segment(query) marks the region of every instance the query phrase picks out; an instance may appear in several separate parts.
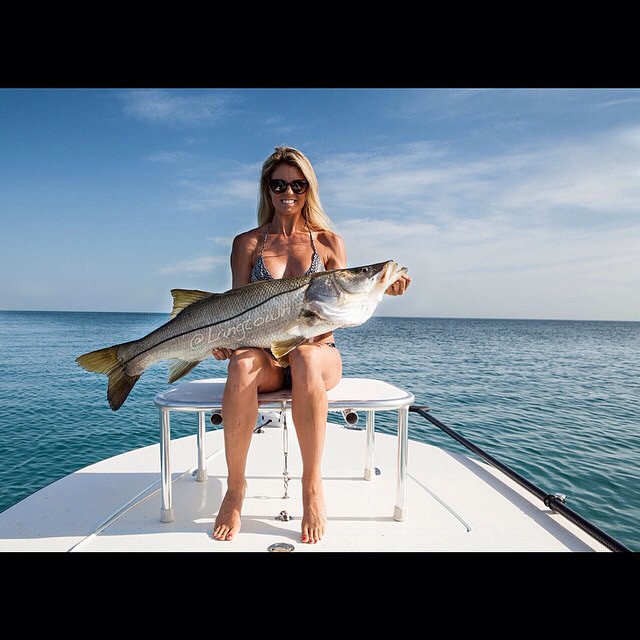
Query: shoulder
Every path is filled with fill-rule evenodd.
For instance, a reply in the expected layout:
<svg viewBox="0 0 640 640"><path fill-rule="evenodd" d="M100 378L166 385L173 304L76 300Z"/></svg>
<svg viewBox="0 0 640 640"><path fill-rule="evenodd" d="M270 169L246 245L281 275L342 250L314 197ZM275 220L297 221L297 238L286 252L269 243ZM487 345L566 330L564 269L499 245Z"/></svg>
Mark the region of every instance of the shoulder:
<svg viewBox="0 0 640 640"><path fill-rule="evenodd" d="M266 226L260 227L238 234L234 239L232 245L232 249L230 258L232 275L232 287L236 288L249 283L252 266L259 253L259 249L266 230Z"/></svg>
<svg viewBox="0 0 640 640"><path fill-rule="evenodd" d="M318 248L324 263L326 269L343 268L346 266L346 251L344 242L341 236L335 232L327 230L319 231L317 237L319 247Z"/></svg>
<svg viewBox="0 0 640 640"><path fill-rule="evenodd" d="M317 238L319 243L323 246L330 248L336 249L340 247L344 247L344 242L342 238L338 233L328 230L322 230L317 233Z"/></svg>
<svg viewBox="0 0 640 640"><path fill-rule="evenodd" d="M253 253L266 232L266 225L249 230L248 230L235 236L232 243L232 252L237 253Z"/></svg>

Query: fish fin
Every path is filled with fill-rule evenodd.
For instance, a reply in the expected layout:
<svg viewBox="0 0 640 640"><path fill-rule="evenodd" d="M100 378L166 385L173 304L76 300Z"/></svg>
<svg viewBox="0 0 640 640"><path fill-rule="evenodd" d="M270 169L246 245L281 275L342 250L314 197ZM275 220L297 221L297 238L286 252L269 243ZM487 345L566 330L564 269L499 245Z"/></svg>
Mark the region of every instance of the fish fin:
<svg viewBox="0 0 640 640"><path fill-rule="evenodd" d="M122 405L140 376L131 376L126 373L124 366L118 359L117 355L118 349L123 345L115 345L86 353L76 358L76 362L87 371L106 374L108 376L107 397L111 410L116 411Z"/></svg>
<svg viewBox="0 0 640 640"><path fill-rule="evenodd" d="M172 289L171 293L173 297L173 307L170 316L171 320L187 307L200 300L216 295L221 295L214 293L200 290L182 289Z"/></svg>
<svg viewBox="0 0 640 640"><path fill-rule="evenodd" d="M185 375L199 364L202 360L194 361L188 361L177 359L172 362L169 368L169 375L168 382L172 383Z"/></svg>
<svg viewBox="0 0 640 640"><path fill-rule="evenodd" d="M296 347L300 344L305 341L304 337L297 336L291 339L272 343L270 348L273 354L276 358L281 366L288 366L288 354Z"/></svg>

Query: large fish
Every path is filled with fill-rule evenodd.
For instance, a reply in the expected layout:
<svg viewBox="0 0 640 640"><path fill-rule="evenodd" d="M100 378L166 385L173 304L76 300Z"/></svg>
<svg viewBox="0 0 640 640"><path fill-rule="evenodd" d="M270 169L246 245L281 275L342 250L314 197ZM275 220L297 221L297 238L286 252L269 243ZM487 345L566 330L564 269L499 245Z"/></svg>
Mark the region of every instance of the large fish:
<svg viewBox="0 0 640 640"><path fill-rule="evenodd" d="M174 304L169 321L142 338L92 351L76 357L76 363L89 371L108 375L107 398L112 411L119 409L146 368L157 361L173 359L169 372L169 384L179 379L210 355L213 348L268 347L283 365L287 363L287 354L304 340L338 328L360 325L371 317L384 292L407 269L390 260L370 265L312 273L305 276L259 281L220 294L197 290L172 289Z"/></svg>

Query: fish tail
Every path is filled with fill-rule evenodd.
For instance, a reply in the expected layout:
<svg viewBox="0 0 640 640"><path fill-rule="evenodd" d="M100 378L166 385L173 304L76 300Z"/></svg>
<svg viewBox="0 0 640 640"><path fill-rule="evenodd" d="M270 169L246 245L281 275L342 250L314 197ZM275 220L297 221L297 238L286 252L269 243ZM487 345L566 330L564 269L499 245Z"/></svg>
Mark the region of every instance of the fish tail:
<svg viewBox="0 0 640 640"><path fill-rule="evenodd" d="M79 355L75 361L87 371L106 374L108 376L107 395L108 403L113 411L118 410L127 398L131 390L141 375L133 376L127 374L123 363L118 360L117 353L120 345L115 345Z"/></svg>

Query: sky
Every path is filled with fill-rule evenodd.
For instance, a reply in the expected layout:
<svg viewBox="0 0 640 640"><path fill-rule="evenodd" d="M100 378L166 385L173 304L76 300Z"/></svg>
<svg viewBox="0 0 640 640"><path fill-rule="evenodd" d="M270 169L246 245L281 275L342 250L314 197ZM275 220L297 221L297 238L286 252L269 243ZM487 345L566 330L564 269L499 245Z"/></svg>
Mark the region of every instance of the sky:
<svg viewBox="0 0 640 640"><path fill-rule="evenodd" d="M260 168L277 144L295 146L308 156L318 176L321 202L346 244L348 267L393 260L408 268L413 281L404 297L385 296L376 311L376 316L606 320L640 321L640 88L6 88L0 88L0 310L170 312L172 287L224 291L231 287L229 256L233 236L255 226Z"/></svg>

